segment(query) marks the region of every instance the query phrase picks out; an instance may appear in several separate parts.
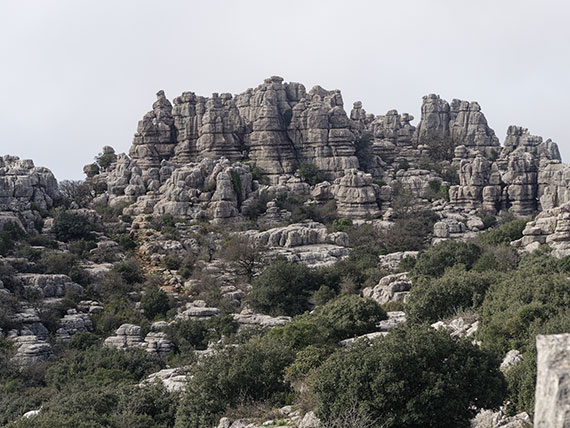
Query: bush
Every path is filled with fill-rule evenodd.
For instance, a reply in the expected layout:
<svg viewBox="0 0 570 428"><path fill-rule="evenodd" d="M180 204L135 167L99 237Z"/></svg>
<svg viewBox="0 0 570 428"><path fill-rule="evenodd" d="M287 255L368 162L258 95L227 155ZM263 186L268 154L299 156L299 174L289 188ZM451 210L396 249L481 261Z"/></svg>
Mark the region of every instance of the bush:
<svg viewBox="0 0 570 428"><path fill-rule="evenodd" d="M336 299L329 302L323 306L317 308L310 316L317 319L319 325L324 325L331 329L334 340L339 341L351 337L362 335L376 330L376 325L381 321L387 319L387 315L380 305L373 300L369 299L364 299L354 295L343 295Z"/></svg>
<svg viewBox="0 0 570 428"><path fill-rule="evenodd" d="M21 239L25 237L25 233L16 223L11 222L4 224L0 233L0 255L6 256L14 247L16 242Z"/></svg>
<svg viewBox="0 0 570 428"><path fill-rule="evenodd" d="M332 231L335 232L341 231L345 231L353 225L352 219L343 217L344 218L335 219L332 224Z"/></svg>
<svg viewBox="0 0 570 428"><path fill-rule="evenodd" d="M478 334L483 346L494 351L501 356L511 349L517 349L523 353L534 346L534 335L540 333L546 325L554 319L565 319L570 317L570 281L566 275L553 272L547 268L531 264L525 264L518 271L510 273L506 278L490 287L481 308L480 324Z"/></svg>
<svg viewBox="0 0 570 428"><path fill-rule="evenodd" d="M217 417L221 416L226 409L231 408L243 403L249 403L259 401L268 401L277 405L283 404L286 395L290 390L289 386L284 380L284 369L293 362L294 354L289 348L253 339L245 344L234 348L226 348L203 360L194 368L192 378L188 383L181 403L178 410L176 421L176 427L183 428L200 428L214 425Z"/></svg>
<svg viewBox="0 0 570 428"><path fill-rule="evenodd" d="M164 291L159 288L155 287L151 287L143 294L141 301L141 307L143 310L146 317L150 320L154 320L158 316L162 316L164 317L170 308L170 305L168 296Z"/></svg>
<svg viewBox="0 0 570 428"><path fill-rule="evenodd" d="M446 271L444 275L440 278L423 277L415 280L409 296L406 312L409 322L425 322L432 323L451 316L462 310L477 310L482 303L486 292L492 283L500 280L500 276L495 272L488 273L466 272L463 266L457 266Z"/></svg>
<svg viewBox="0 0 570 428"><path fill-rule="evenodd" d="M175 345L177 353L190 354L195 350L201 350L206 349L208 342L208 330L205 323L201 321L187 320L182 320L172 323L167 327L166 332L169 338Z"/></svg>
<svg viewBox="0 0 570 428"><path fill-rule="evenodd" d="M502 404L505 392L505 381L498 367L499 360L467 341L453 338L447 333L434 330L428 326L408 326L394 330L388 335L369 344L364 341L333 354L316 372L317 377L314 389L320 402L316 413L326 423L354 408L360 414L366 414L375 422L374 426L406 428L427 427L449 428L470 427L469 422L479 408L496 408Z"/></svg>
<svg viewBox="0 0 570 428"><path fill-rule="evenodd" d="M449 240L441 242L418 255L415 265L412 271L412 275L422 275L436 277L442 275L446 268L459 264L463 264L467 270L471 269L478 259L481 253L481 248L472 243L467 243Z"/></svg>
<svg viewBox="0 0 570 428"><path fill-rule="evenodd" d="M318 277L315 271L302 264L287 261L283 259L279 259L274 262L259 276L254 279L252 291L247 298L248 303L256 310L271 315L299 315L310 308L309 298L312 292L318 289L319 285Z"/></svg>
<svg viewBox="0 0 570 428"><path fill-rule="evenodd" d="M124 281L128 284L135 284L142 283L145 279L144 273L137 259L133 258L129 258L122 262L114 264L111 271L118 273Z"/></svg>
<svg viewBox="0 0 570 428"><path fill-rule="evenodd" d="M163 258L162 262L165 267L169 270L177 270L181 267L182 263L182 259L176 256L170 255L168 255Z"/></svg>
<svg viewBox="0 0 570 428"><path fill-rule="evenodd" d="M515 219L483 233L478 236L478 240L483 243L493 245L504 244L508 244L513 241L522 238L523 234L522 233L526 225L530 220L526 218L518 218L520 219Z"/></svg>
<svg viewBox="0 0 570 428"><path fill-rule="evenodd" d="M82 239L89 240L93 240L94 238L91 232L94 230L93 226L88 218L80 214L66 211L63 211L55 216L53 230L58 240L66 242Z"/></svg>
<svg viewBox="0 0 570 428"><path fill-rule="evenodd" d="M309 163L302 163L299 168L297 172L301 178L312 186L329 179L328 174L323 171L318 169L316 165Z"/></svg>
<svg viewBox="0 0 570 428"><path fill-rule="evenodd" d="M157 356L140 349L115 350L111 348L94 346L80 352L71 350L59 360L49 367L46 374L46 381L48 385L58 390L64 390L71 385L96 386L105 386L119 379L123 381L138 382L149 374L164 368L164 362Z"/></svg>

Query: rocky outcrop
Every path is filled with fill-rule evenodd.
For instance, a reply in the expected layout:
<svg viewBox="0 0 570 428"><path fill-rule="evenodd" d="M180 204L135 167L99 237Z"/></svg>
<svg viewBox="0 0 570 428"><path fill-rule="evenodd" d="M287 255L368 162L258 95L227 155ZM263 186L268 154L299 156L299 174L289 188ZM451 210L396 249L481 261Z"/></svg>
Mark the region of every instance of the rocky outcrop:
<svg viewBox="0 0 570 428"><path fill-rule="evenodd" d="M538 335L536 339L537 351L537 381L535 395L535 403L534 424L535 428L565 428L570 426L570 402L568 398L570 394L570 334L558 334L556 335Z"/></svg>
<svg viewBox="0 0 570 428"><path fill-rule="evenodd" d="M51 346L47 341L34 335L23 335L14 337L12 339L15 343L17 348L15 354L12 358L13 362L20 367L28 367L35 364L49 360L52 354Z"/></svg>
<svg viewBox="0 0 570 428"><path fill-rule="evenodd" d="M174 107L166 98L163 91L159 91L151 112L147 113L139 123L130 152L131 156L144 171L159 167L164 159L184 164L204 158L225 157L233 161L248 158L272 176L294 172L302 162L311 163L334 176L347 169L359 167L354 146L355 137L351 130L351 122L344 111L342 98L339 90L327 91L317 85L307 93L303 85L296 83L284 83L282 77L272 76L256 88L235 96L215 93L209 98L199 96L189 91L174 99Z"/></svg>
<svg viewBox="0 0 570 428"><path fill-rule="evenodd" d="M282 256L291 261L299 262L312 267L319 267L328 266L348 256L350 252L348 236L345 232L336 232L330 233L324 224L311 221L293 224L286 226L274 228L263 232L251 231L244 232L245 235L267 247L271 253Z"/></svg>
<svg viewBox="0 0 570 428"><path fill-rule="evenodd" d="M0 210L1 218L6 212L16 213L23 221L23 226L30 231L35 230L35 221L40 219L37 210L45 210L52 207L55 199L59 196L57 180L49 169L35 166L32 160L22 160L15 156L6 155L0 158Z"/></svg>
<svg viewBox="0 0 570 428"><path fill-rule="evenodd" d="M452 154L454 148L461 145L474 149L488 156L500 150L499 142L493 130L489 127L478 103L454 99L450 104L433 93L423 97L422 116L414 137L418 145L426 145L434 157L441 157L441 150L451 150Z"/></svg>
<svg viewBox="0 0 570 428"><path fill-rule="evenodd" d="M376 286L364 288L361 293L363 297L371 298L381 305L391 302L395 302L400 301L405 303L412 285L407 272L396 274L388 275L382 278Z"/></svg>
<svg viewBox="0 0 570 428"><path fill-rule="evenodd" d="M524 216L532 214L543 205L548 209L568 200L566 188L570 182L567 178L564 166L560 165L560 155L556 144L549 140L543 142L542 138L530 135L526 129L512 125L508 130L504 147L498 157L495 151L491 157L488 153L473 151L471 147L463 146L456 147L454 163L458 165L460 182L459 186L452 186L449 193L452 204L467 210L482 209L493 214L503 209L507 209L517 216Z"/></svg>
<svg viewBox="0 0 570 428"><path fill-rule="evenodd" d="M497 411L485 410L480 411L471 422L471 428L532 428L532 423L530 417L526 412L522 412L514 416L507 416L507 405Z"/></svg>
<svg viewBox="0 0 570 428"><path fill-rule="evenodd" d="M271 328L283 325L290 321L292 319L287 316L272 317L268 315L255 313L249 310L245 309L239 314L232 314L233 318L238 324L240 330L253 327Z"/></svg>
<svg viewBox="0 0 570 428"><path fill-rule="evenodd" d="M141 384L141 386L152 384L159 382L170 392L179 392L184 391L189 377L189 368L185 367L178 367L174 368L169 368L161 370L148 376Z"/></svg>
<svg viewBox="0 0 570 428"><path fill-rule="evenodd" d="M439 330L444 330L449 332L451 336L464 337L468 338L473 336L477 332L479 323L476 316L465 317L463 316L458 316L450 320L439 321L431 325L434 329Z"/></svg>
<svg viewBox="0 0 570 428"><path fill-rule="evenodd" d="M197 301L190 302L186 304L185 309L180 311L176 316L177 319L186 320L202 321L207 320L222 313L218 308L208 307L205 301L199 300L195 300Z"/></svg>
<svg viewBox="0 0 570 428"><path fill-rule="evenodd" d="M69 309L62 319L60 319L58 328L56 332L56 339L61 342L66 342L70 340L74 334L89 332L93 330L93 324L90 315L86 313L80 313L73 309Z"/></svg>
<svg viewBox="0 0 570 428"><path fill-rule="evenodd" d="M68 292L80 295L84 293L84 290L82 286L72 281L67 275L59 274L18 274L16 277L26 289L33 293L38 293L39 297L44 298L63 298Z"/></svg>
<svg viewBox="0 0 570 428"><path fill-rule="evenodd" d="M333 196L336 202L338 216L359 219L371 219L380 217L381 211L382 195L380 186L374 184L371 175L355 169L351 169L342 177L336 180L331 187L330 192ZM383 198L388 201L391 194Z"/></svg>
<svg viewBox="0 0 570 428"><path fill-rule="evenodd" d="M164 359L175 346L168 339L166 334L161 332L151 332L143 339L141 327L133 324L122 324L115 332L115 336L108 337L104 342L105 346L122 350L133 348L139 348L144 349L148 352L155 353Z"/></svg>
<svg viewBox="0 0 570 428"><path fill-rule="evenodd" d="M570 255L570 203L566 203L561 206L541 212L534 220L526 224L522 238L512 243L515 247L525 251L534 251L542 244L548 244L552 249L552 255L556 257L560 258Z"/></svg>
<svg viewBox="0 0 570 428"><path fill-rule="evenodd" d="M268 247L294 247L319 244L331 244L348 247L349 243L347 234L343 232L336 232L332 233L328 232L326 226L321 223L310 221L293 224L287 226L270 229L262 232L250 231L244 232L247 236L258 241L259 243Z"/></svg>

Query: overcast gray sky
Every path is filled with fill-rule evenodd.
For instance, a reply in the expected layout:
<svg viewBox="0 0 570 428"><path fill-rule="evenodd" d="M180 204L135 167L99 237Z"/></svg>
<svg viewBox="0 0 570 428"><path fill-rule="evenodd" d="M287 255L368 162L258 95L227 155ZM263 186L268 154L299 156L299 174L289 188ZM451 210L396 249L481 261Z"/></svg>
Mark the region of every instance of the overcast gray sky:
<svg viewBox="0 0 570 428"><path fill-rule="evenodd" d="M570 90L570 3L566 0L454 0L358 1L310 0L158 1L134 0L56 1L0 0L0 127L0 154L14 154L50 168L59 179L82 179L82 165L90 163L103 145L111 145L118 151L128 151L139 119L149 110L158 89L164 89L170 100L187 89L208 97L212 92L239 93L273 74L304 83L307 89L317 84L342 91L347 113L355 100L361 100L369 113L382 114L393 108L413 114L418 122L422 94L437 93L446 99L458 98L479 102L491 126L503 142L507 126L515 123L559 144L564 160L570 159L570 128L568 121Z"/></svg>

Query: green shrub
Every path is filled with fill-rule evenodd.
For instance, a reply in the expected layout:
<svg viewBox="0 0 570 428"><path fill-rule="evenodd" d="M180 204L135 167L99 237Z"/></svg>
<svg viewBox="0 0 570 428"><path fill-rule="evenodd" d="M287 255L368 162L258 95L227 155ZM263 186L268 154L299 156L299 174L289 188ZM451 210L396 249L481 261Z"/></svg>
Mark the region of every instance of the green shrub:
<svg viewBox="0 0 570 428"><path fill-rule="evenodd" d="M362 335L376 330L376 325L381 321L387 319L387 315L380 305L373 300L369 299L364 299L354 295L342 295L338 298L333 300L322 306L316 308L311 317L317 319L320 325L324 325L331 329L334 340L342 340L351 337Z"/></svg>
<svg viewBox="0 0 570 428"><path fill-rule="evenodd" d="M232 171L230 172L232 185L237 198L237 205L238 209L240 209L244 199L243 190L241 180L241 178L238 172L234 170L230 170Z"/></svg>
<svg viewBox="0 0 570 428"><path fill-rule="evenodd" d="M478 236L478 240L483 243L493 245L504 244L508 244L512 241L522 238L522 233L529 219L525 218L518 218L520 219L515 219L483 233Z"/></svg>
<svg viewBox="0 0 570 428"><path fill-rule="evenodd" d="M128 284L136 284L144 282L145 276L143 270L136 258L129 258L122 262L114 264L111 271L118 273L124 281Z"/></svg>
<svg viewBox="0 0 570 428"><path fill-rule="evenodd" d="M476 263L481 253L481 248L472 243L466 243L458 241L449 240L441 242L418 255L415 265L412 271L412 275L441 276L444 272L446 268L459 264L463 264L468 270Z"/></svg>
<svg viewBox="0 0 570 428"><path fill-rule="evenodd" d="M360 169L367 172L372 165L370 165L370 161L373 157L372 149L373 135L367 133L363 133L355 142L355 154L358 160Z"/></svg>
<svg viewBox="0 0 570 428"><path fill-rule="evenodd" d="M175 344L177 353L189 354L196 350L201 350L206 349L208 342L208 329L203 321L186 320L180 320L170 324L167 328L166 331L170 340Z"/></svg>
<svg viewBox="0 0 570 428"><path fill-rule="evenodd" d="M302 163L299 168L297 172L300 177L305 181L311 185L315 185L321 182L329 180L329 178L327 173L319 169L316 165L309 163Z"/></svg>
<svg viewBox="0 0 570 428"><path fill-rule="evenodd" d="M328 345L310 345L297 352L294 362L285 370L285 378L292 383L304 380L309 374L315 370L337 349Z"/></svg>
<svg viewBox="0 0 570 428"><path fill-rule="evenodd" d="M120 235L117 239L117 243L118 243L122 250L127 252L136 249L137 245L134 239L133 239L129 236L125 234L124 235Z"/></svg>
<svg viewBox="0 0 570 428"><path fill-rule="evenodd" d="M570 316L570 281L566 275L557 273L532 264L522 265L518 271L512 272L504 279L489 288L482 306L478 336L483 341L483 346L494 351L499 355L504 355L509 349L517 349L523 352L534 346L534 335L541 331L552 319L562 318Z"/></svg>
<svg viewBox="0 0 570 428"><path fill-rule="evenodd" d="M278 259L265 269L262 274L254 279L252 289L247 299L248 303L257 311L273 315L299 315L310 308L309 297L319 286L318 277L315 271L302 264L287 261L283 259Z"/></svg>
<svg viewBox="0 0 570 428"><path fill-rule="evenodd" d="M409 322L426 322L431 323L449 317L462 310L477 310L482 303L486 292L490 285L499 280L500 276L497 272L481 273L472 271L468 272L461 266L457 266L446 271L441 278L421 277L414 281L410 294L406 310Z"/></svg>
<svg viewBox="0 0 570 428"><path fill-rule="evenodd" d="M116 350L111 348L94 346L80 352L71 350L56 362L49 366L46 375L46 381L48 385L62 391L71 385L102 386L112 383L119 379L123 381L138 382L146 376L163 368L165 364L158 356L139 349Z"/></svg>
<svg viewBox="0 0 570 428"><path fill-rule="evenodd" d="M159 288L155 287L149 287L142 297L141 302L141 307L143 310L145 315L149 320L153 320L160 315L164 317L170 308L170 304L168 296L164 291Z"/></svg>
<svg viewBox="0 0 570 428"><path fill-rule="evenodd" d="M66 242L82 239L89 240L95 239L91 232L95 229L89 219L83 215L73 212L63 211L55 216L54 221L53 230L58 240Z"/></svg>
<svg viewBox="0 0 570 428"><path fill-rule="evenodd" d="M170 255L168 255L163 258L162 263L167 269L172 270L177 270L181 267L182 263L182 259L176 256Z"/></svg>
<svg viewBox="0 0 570 428"><path fill-rule="evenodd" d="M89 348L94 345L98 344L100 342L100 338L96 334L88 332L80 332L82 333L77 333L73 335L71 339L68 343L68 347L72 349L81 350L85 350Z"/></svg>
<svg viewBox="0 0 570 428"><path fill-rule="evenodd" d="M194 368L192 378L188 383L181 403L179 407L175 426L181 428L201 428L214 425L217 419L226 409L234 407L239 404L260 401L267 401L276 405L281 405L290 390L289 386L284 380L284 369L293 362L294 354L289 348L264 341L253 340L235 348L226 348L203 360Z"/></svg>
<svg viewBox="0 0 570 428"><path fill-rule="evenodd" d="M332 224L332 231L335 232L341 231L345 231L353 225L352 219L344 217L343 218L335 219Z"/></svg>
<svg viewBox="0 0 570 428"><path fill-rule="evenodd" d="M11 222L4 224L0 233L0 255L6 256L14 247L15 243L19 240L25 237L25 233L16 223Z"/></svg>
<svg viewBox="0 0 570 428"><path fill-rule="evenodd" d="M333 354L316 372L317 377L314 389L320 402L316 413L326 423L352 409L369 416L375 422L374 426L387 428L426 427L450 428L469 427L469 422L479 408L496 408L502 404L505 392L505 381L498 367L499 360L466 340L453 339L448 333L434 330L428 326L410 326L394 330L388 335L369 344L364 341Z"/></svg>
<svg viewBox="0 0 570 428"><path fill-rule="evenodd" d="M330 287L326 285L322 285L313 295L313 299L316 306L320 306L325 304L336 297L337 294L335 290Z"/></svg>

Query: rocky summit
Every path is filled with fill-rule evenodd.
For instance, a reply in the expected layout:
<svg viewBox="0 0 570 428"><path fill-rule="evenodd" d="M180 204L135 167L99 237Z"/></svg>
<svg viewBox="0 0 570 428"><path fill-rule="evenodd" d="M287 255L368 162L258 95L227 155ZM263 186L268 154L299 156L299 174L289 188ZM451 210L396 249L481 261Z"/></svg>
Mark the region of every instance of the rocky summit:
<svg viewBox="0 0 570 428"><path fill-rule="evenodd" d="M128 155L106 145L84 169L85 181L57 181L48 169L10 155L0 158L0 425L15 427L91 427L231 428L284 426L302 428L467 428L569 428L570 165L562 163L557 145L518 126L510 126L502 143L476 101L445 100L434 94L423 96L420 119L393 109L382 115L367 113L360 101L347 111L340 91L312 88L274 76L238 95L213 93L209 98L187 91L169 101L163 90L140 120Z"/></svg>

